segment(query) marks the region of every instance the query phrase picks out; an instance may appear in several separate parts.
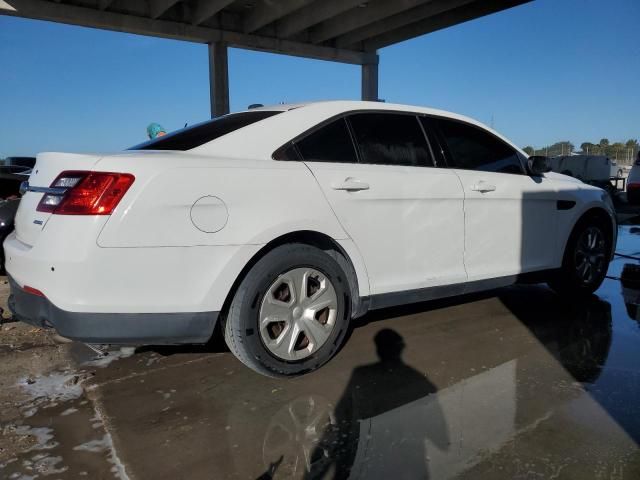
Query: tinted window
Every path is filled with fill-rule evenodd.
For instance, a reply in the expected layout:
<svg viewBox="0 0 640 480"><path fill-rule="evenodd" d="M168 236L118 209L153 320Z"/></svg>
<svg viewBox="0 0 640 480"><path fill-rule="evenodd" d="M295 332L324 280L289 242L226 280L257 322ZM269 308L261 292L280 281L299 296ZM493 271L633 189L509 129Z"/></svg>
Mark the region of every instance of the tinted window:
<svg viewBox="0 0 640 480"><path fill-rule="evenodd" d="M227 115L191 126L152 140L142 143L130 148L129 150L188 150L199 146L239 129L282 112L272 111L256 111L254 112L245 112Z"/></svg>
<svg viewBox="0 0 640 480"><path fill-rule="evenodd" d="M473 126L459 122L442 119L437 119L436 121L447 145L454 168L494 172L522 174L523 170L519 157L516 151L504 142L491 134Z"/></svg>
<svg viewBox="0 0 640 480"><path fill-rule="evenodd" d="M301 160L298 154L295 146L292 142L288 144L283 146L278 149L274 153L272 157L276 160L291 161L297 161Z"/></svg>
<svg viewBox="0 0 640 480"><path fill-rule="evenodd" d="M298 149L304 160L309 161L339 162L342 163L354 163L358 161L345 119L341 118L322 127L296 143Z"/></svg>
<svg viewBox="0 0 640 480"><path fill-rule="evenodd" d="M434 166L425 137L416 117L412 115L381 113L362 113L351 115L349 118L356 141L358 145L363 163L376 164L418 166Z"/></svg>

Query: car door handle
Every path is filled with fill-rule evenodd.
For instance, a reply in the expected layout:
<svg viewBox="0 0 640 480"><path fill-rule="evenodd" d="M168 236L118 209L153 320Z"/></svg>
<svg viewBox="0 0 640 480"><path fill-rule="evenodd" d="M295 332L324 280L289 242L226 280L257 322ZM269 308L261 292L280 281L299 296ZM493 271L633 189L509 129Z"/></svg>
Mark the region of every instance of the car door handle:
<svg viewBox="0 0 640 480"><path fill-rule="evenodd" d="M469 188L473 191L481 192L482 193L491 192L496 190L496 186L488 184L484 182L480 182L478 183L473 185Z"/></svg>
<svg viewBox="0 0 640 480"><path fill-rule="evenodd" d="M348 177L341 183L337 184L333 184L332 187L334 190L355 191L367 190L370 188L368 184L352 177Z"/></svg>

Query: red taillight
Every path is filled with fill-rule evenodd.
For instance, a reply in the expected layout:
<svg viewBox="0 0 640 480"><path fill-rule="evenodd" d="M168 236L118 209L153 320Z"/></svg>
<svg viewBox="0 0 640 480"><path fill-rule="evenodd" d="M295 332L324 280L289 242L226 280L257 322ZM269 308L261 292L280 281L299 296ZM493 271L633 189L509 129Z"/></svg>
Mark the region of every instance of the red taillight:
<svg viewBox="0 0 640 480"><path fill-rule="evenodd" d="M45 193L37 207L37 211L65 215L110 215L136 178L130 174L105 172L65 171L60 174L51 185L52 192Z"/></svg>
<svg viewBox="0 0 640 480"><path fill-rule="evenodd" d="M45 295L39 290L29 286L25 285L23 287L23 291L26 293L32 294L38 296L45 297Z"/></svg>

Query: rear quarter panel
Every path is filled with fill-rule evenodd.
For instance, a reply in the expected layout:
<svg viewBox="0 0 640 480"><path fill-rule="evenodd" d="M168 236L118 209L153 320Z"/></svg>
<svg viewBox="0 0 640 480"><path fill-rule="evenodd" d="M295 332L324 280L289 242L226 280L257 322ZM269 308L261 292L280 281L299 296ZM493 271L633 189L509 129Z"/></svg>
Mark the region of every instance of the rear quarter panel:
<svg viewBox="0 0 640 480"><path fill-rule="evenodd" d="M99 170L130 171L136 175L135 183L105 226L98 239L98 245L102 247L159 247L213 245L238 245L263 244L283 234L299 230L315 230L338 240L347 238L309 171L303 164L296 162L278 162L270 160L218 160L183 162L159 162L154 165L154 158L136 159L113 158L100 161ZM216 232L208 233L196 227L192 219L192 206L202 197L215 197L225 204L227 215L226 223ZM211 215L221 215L212 210Z"/></svg>
<svg viewBox="0 0 640 480"><path fill-rule="evenodd" d="M233 283L247 263L265 244L287 233L306 230L322 233L336 240L348 255L356 271L360 295L369 295L369 286L366 268L354 243L343 230L309 170L304 164L296 162L279 162L269 159L223 159L183 154L156 153L136 156L105 157L97 166L97 170L131 172L137 178L98 236L97 245L100 249L124 252L116 258L128 258L124 251L139 252L136 258L158 251L157 262L142 263L161 276L167 272L173 272L204 289L196 295L201 309L219 309ZM207 233L197 228L192 221L192 205L202 197L215 197L223 201L228 217L219 232ZM189 262L188 268L181 268L173 263L192 258L200 258L199 265ZM150 267L155 264L165 268Z"/></svg>

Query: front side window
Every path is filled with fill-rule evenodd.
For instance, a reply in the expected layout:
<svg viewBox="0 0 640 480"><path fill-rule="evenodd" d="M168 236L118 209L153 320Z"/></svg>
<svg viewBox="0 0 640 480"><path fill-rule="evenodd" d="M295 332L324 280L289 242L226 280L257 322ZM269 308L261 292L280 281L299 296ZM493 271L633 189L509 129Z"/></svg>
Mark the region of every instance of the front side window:
<svg viewBox="0 0 640 480"><path fill-rule="evenodd" d="M427 142L416 116L412 115L389 113L357 113L348 117L360 152L362 163L392 165L417 166L434 166Z"/></svg>
<svg viewBox="0 0 640 480"><path fill-rule="evenodd" d="M340 118L328 124L321 127L297 142L296 145L300 154L305 161L322 162L347 163L357 163L357 157L353 143L344 118Z"/></svg>
<svg viewBox="0 0 640 480"><path fill-rule="evenodd" d="M172 150L185 151L202 145L239 129L270 117L282 112L276 111L250 111L226 115L218 118L200 123L145 142L129 148L129 150Z"/></svg>
<svg viewBox="0 0 640 480"><path fill-rule="evenodd" d="M439 118L436 122L447 146L453 163L452 167L462 169L515 174L523 174L523 168L517 153L513 148L495 136L476 127L461 122Z"/></svg>

